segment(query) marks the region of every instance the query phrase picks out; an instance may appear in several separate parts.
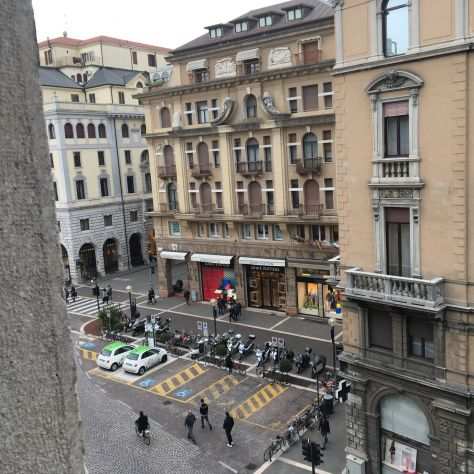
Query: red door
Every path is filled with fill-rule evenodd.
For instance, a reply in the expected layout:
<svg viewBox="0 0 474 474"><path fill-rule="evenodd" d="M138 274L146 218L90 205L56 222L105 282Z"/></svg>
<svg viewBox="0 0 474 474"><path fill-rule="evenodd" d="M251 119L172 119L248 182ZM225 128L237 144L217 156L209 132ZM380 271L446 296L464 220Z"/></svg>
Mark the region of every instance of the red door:
<svg viewBox="0 0 474 474"><path fill-rule="evenodd" d="M215 290L218 289L221 284L224 277L224 267L206 266L201 266L202 284L203 299L206 301L216 298Z"/></svg>

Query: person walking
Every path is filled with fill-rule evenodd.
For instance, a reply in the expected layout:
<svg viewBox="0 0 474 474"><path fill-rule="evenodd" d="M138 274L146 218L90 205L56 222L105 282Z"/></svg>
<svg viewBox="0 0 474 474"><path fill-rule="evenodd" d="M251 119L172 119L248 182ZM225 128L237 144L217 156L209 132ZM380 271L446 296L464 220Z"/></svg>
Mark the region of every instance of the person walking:
<svg viewBox="0 0 474 474"><path fill-rule="evenodd" d="M193 429L196 419L195 415L193 413L190 409L185 419L184 424L187 429L187 438L191 440L196 445L196 441L193 434Z"/></svg>
<svg viewBox="0 0 474 474"><path fill-rule="evenodd" d="M323 445L321 449L323 449L324 450L328 441L328 435L330 432L330 427L328 419L325 415L322 415L319 426L319 430L321 434L323 441Z"/></svg>
<svg viewBox="0 0 474 474"><path fill-rule="evenodd" d="M112 301L112 288L110 284L108 284L107 287L107 295L110 301L111 303Z"/></svg>
<svg viewBox="0 0 474 474"><path fill-rule="evenodd" d="M235 312L236 320L239 320L241 316L241 314L242 306L240 302L237 302L235 306Z"/></svg>
<svg viewBox="0 0 474 474"><path fill-rule="evenodd" d="M77 291L75 287L73 285L71 288L71 295L73 303L74 303L77 297Z"/></svg>
<svg viewBox="0 0 474 474"><path fill-rule="evenodd" d="M67 304L69 303L69 289L66 287L64 287L64 292L66 305Z"/></svg>
<svg viewBox="0 0 474 474"><path fill-rule="evenodd" d="M187 305L190 305L190 291L187 289L185 289L183 295Z"/></svg>
<svg viewBox="0 0 474 474"><path fill-rule="evenodd" d="M225 419L223 424L223 428L226 434L227 440L227 446L229 447L233 447L233 439L231 433L232 430L234 425L234 420L233 418L227 410L225 413Z"/></svg>
<svg viewBox="0 0 474 474"><path fill-rule="evenodd" d="M148 300L149 304L155 304L156 302L154 289L152 288L151 287L148 293Z"/></svg>
<svg viewBox="0 0 474 474"><path fill-rule="evenodd" d="M231 354L229 354L231 353L227 354L225 361L225 365L228 369L229 370L229 374L232 374L233 364L233 362Z"/></svg>
<svg viewBox="0 0 474 474"><path fill-rule="evenodd" d="M218 313L217 309L215 305L213 305L212 310L213 314L213 318L216 319L218 315Z"/></svg>
<svg viewBox="0 0 474 474"><path fill-rule="evenodd" d="M204 422L206 421L208 425L210 430L212 431L212 426L209 421L208 416L208 412L209 408L207 404L205 403L204 399L201 399L200 411L202 428L203 429L205 428L205 424Z"/></svg>

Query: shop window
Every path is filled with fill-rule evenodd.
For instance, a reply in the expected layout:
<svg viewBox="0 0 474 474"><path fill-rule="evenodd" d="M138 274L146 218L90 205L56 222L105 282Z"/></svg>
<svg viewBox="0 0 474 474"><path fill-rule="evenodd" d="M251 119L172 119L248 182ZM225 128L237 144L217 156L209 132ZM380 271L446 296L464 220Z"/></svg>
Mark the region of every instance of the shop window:
<svg viewBox="0 0 474 474"><path fill-rule="evenodd" d="M260 240L267 240L269 237L269 226L266 224L257 224L256 228L257 232L256 231L257 239Z"/></svg>
<svg viewBox="0 0 474 474"><path fill-rule="evenodd" d="M178 222L169 222L169 232L170 236L180 236L181 234L181 230L180 223Z"/></svg>
<svg viewBox="0 0 474 474"><path fill-rule="evenodd" d="M252 238L252 225L250 224L242 224L241 228L242 232L242 239L247 240L253 239Z"/></svg>
<svg viewBox="0 0 474 474"><path fill-rule="evenodd" d="M392 321L390 314L384 311L369 309L368 312L368 333L369 337L368 339L369 347L380 348L388 350L393 350Z"/></svg>
<svg viewBox="0 0 474 474"><path fill-rule="evenodd" d="M408 11L409 3L407 0L385 0L382 4L382 14L383 22L382 27L384 55L388 57L406 53L408 49L409 29L409 15Z"/></svg>
<svg viewBox="0 0 474 474"><path fill-rule="evenodd" d="M283 233L280 225L278 224L274 224L273 227L273 240L277 241L281 241L284 240L283 237Z"/></svg>
<svg viewBox="0 0 474 474"><path fill-rule="evenodd" d="M434 359L434 342L433 325L429 322L420 318L410 317L407 321L408 343L408 351L409 355L433 361Z"/></svg>

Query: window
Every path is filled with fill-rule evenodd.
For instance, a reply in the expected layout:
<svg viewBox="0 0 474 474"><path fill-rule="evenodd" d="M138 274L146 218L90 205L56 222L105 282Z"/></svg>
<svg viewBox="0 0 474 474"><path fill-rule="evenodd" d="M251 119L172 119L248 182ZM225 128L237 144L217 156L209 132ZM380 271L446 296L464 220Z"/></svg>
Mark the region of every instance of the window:
<svg viewBox="0 0 474 474"><path fill-rule="evenodd" d="M246 75L250 75L257 74L259 71L259 60L257 59L250 59L252 60L247 60L243 62L244 74Z"/></svg>
<svg viewBox="0 0 474 474"><path fill-rule="evenodd" d="M90 224L89 219L80 219L80 227L81 231L88 231L90 228Z"/></svg>
<svg viewBox="0 0 474 474"><path fill-rule="evenodd" d="M235 139L234 140L234 158L236 163L239 163L241 160L241 151L242 153L241 144L241 140L237 138Z"/></svg>
<svg viewBox="0 0 474 474"><path fill-rule="evenodd" d="M421 318L409 317L407 321L408 341L408 354L414 356L434 361L434 342L433 325L429 322Z"/></svg>
<svg viewBox="0 0 474 474"><path fill-rule="evenodd" d="M122 138L129 138L129 129L127 124L122 124L121 129Z"/></svg>
<svg viewBox="0 0 474 474"><path fill-rule="evenodd" d="M118 93L119 104L125 104L125 96L124 92L120 91Z"/></svg>
<svg viewBox="0 0 474 474"><path fill-rule="evenodd" d="M268 191L267 189L266 193L267 211L268 216L269 215L273 215L274 213L274 192L272 191Z"/></svg>
<svg viewBox="0 0 474 474"><path fill-rule="evenodd" d="M287 17L288 21L292 21L300 19L303 17L303 9L300 7L296 7L298 8L291 9L287 11Z"/></svg>
<svg viewBox="0 0 474 474"><path fill-rule="evenodd" d="M254 95L248 95L245 100L246 116L248 118L256 118L257 116L257 103L256 99Z"/></svg>
<svg viewBox="0 0 474 474"><path fill-rule="evenodd" d="M330 231L329 240L332 242L338 242L339 240L339 235L338 224L329 226L329 233Z"/></svg>
<svg viewBox="0 0 474 474"><path fill-rule="evenodd" d="M78 200L86 199L85 198L85 187L84 180L76 180L76 195Z"/></svg>
<svg viewBox="0 0 474 474"><path fill-rule="evenodd" d="M408 14L408 0L385 0L382 4L382 14L383 22L382 27L384 55L388 57L406 53L408 46L409 29Z"/></svg>
<svg viewBox="0 0 474 474"><path fill-rule="evenodd" d="M136 65L138 64L138 56L136 51L132 51L132 62L135 66Z"/></svg>
<svg viewBox="0 0 474 474"><path fill-rule="evenodd" d="M109 194L108 179L105 177L101 177L100 180L101 197L105 197L109 196Z"/></svg>
<svg viewBox="0 0 474 474"><path fill-rule="evenodd" d="M291 194L291 198L292 208L297 210L300 206L299 194L299 184L297 179L293 179L290 181L291 191L290 189Z"/></svg>
<svg viewBox="0 0 474 474"><path fill-rule="evenodd" d="M296 236L298 239L299 240L304 241L305 239L305 225L301 224L297 224L299 225L296 225Z"/></svg>
<svg viewBox="0 0 474 474"><path fill-rule="evenodd" d="M240 22L235 24L235 32L238 33L248 31L248 22L246 21L242 22Z"/></svg>
<svg viewBox="0 0 474 474"><path fill-rule="evenodd" d="M280 225L278 224L273 224L273 240L278 241L282 241L283 239L283 233Z"/></svg>
<svg viewBox="0 0 474 474"><path fill-rule="evenodd" d="M292 87L290 88L289 89L289 95L288 100L290 113L297 113L298 111L297 87Z"/></svg>
<svg viewBox="0 0 474 474"><path fill-rule="evenodd" d="M80 152L73 152L73 156L74 166L76 168L80 168L81 166L81 156Z"/></svg>
<svg viewBox="0 0 474 474"><path fill-rule="evenodd" d="M324 84L323 82L324 105L325 109L331 109L333 105L332 94L332 83L330 82L325 82Z"/></svg>
<svg viewBox="0 0 474 474"><path fill-rule="evenodd" d="M55 129L54 125L50 123L48 126L48 131L49 139L53 140L54 138L55 140Z"/></svg>
<svg viewBox="0 0 474 474"><path fill-rule="evenodd" d="M64 127L65 134L65 138L68 139L73 139L74 137L74 132L72 124L68 123L66 123Z"/></svg>
<svg viewBox="0 0 474 474"><path fill-rule="evenodd" d="M400 102L392 102L383 104L385 139L385 157L394 157L409 156L409 126L408 105L408 101L402 101Z"/></svg>
<svg viewBox="0 0 474 474"><path fill-rule="evenodd" d="M144 192L148 194L151 193L152 193L152 183L151 174L149 173L145 173L145 187Z"/></svg>
<svg viewBox="0 0 474 474"><path fill-rule="evenodd" d="M201 101L196 103L196 108L197 112L198 122L200 124L208 123L208 108L207 101Z"/></svg>
<svg viewBox="0 0 474 474"><path fill-rule="evenodd" d="M96 100L95 93L89 93L88 98L89 96L89 102L95 104L96 102Z"/></svg>
<svg viewBox="0 0 474 474"><path fill-rule="evenodd" d="M169 109L166 107L162 107L160 110L161 127L164 128L170 128L171 126L171 118Z"/></svg>
<svg viewBox="0 0 474 474"><path fill-rule="evenodd" d="M387 271L388 274L393 275L411 277L410 229L410 213L409 208L403 208L387 207L385 210L386 237Z"/></svg>
<svg viewBox="0 0 474 474"><path fill-rule="evenodd" d="M167 194L168 204L169 210L176 211L178 206L177 201L177 192L176 185L172 182L167 185Z"/></svg>
<svg viewBox="0 0 474 474"><path fill-rule="evenodd" d="M212 238L219 238L220 236L220 232L219 225L215 223L209 223L209 237Z"/></svg>
<svg viewBox="0 0 474 474"><path fill-rule="evenodd" d="M198 207L197 200L196 183L194 182L190 182L189 187L190 185L190 192L191 206L194 210L195 209Z"/></svg>
<svg viewBox="0 0 474 474"><path fill-rule="evenodd" d="M312 225L311 228L311 237L313 241L325 241L326 237L325 226L316 225Z"/></svg>
<svg viewBox="0 0 474 474"><path fill-rule="evenodd" d="M303 86L302 89L303 111L311 111L318 110L318 85L311 85L309 86Z"/></svg>
<svg viewBox="0 0 474 474"><path fill-rule="evenodd" d="M223 36L223 27L215 27L217 28L212 28L209 30L209 34L211 39L218 38L222 36Z"/></svg>
<svg viewBox="0 0 474 474"><path fill-rule="evenodd" d="M131 194L135 193L134 180L134 176L130 175L129 174L126 178L127 184L127 191L130 195Z"/></svg>
<svg viewBox="0 0 474 474"><path fill-rule="evenodd" d="M106 128L104 124L99 124L98 128L98 132L99 138L106 138Z"/></svg>
<svg viewBox="0 0 474 474"><path fill-rule="evenodd" d="M197 226L197 236L200 237L206 237L206 233L204 224L198 223Z"/></svg>
<svg viewBox="0 0 474 474"><path fill-rule="evenodd" d="M194 83L201 83L209 81L209 73L208 69L200 69L193 71L193 79Z"/></svg>
<svg viewBox="0 0 474 474"><path fill-rule="evenodd" d="M334 189L329 189L334 187L333 186L333 179L331 178L326 178L325 180L324 178L325 190L325 199L326 209L334 209Z"/></svg>
<svg viewBox="0 0 474 474"><path fill-rule="evenodd" d="M78 74L77 75L77 81L78 83L82 83L83 81L82 75L80 73ZM73 102L77 102L80 100L73 100Z"/></svg>
<svg viewBox="0 0 474 474"><path fill-rule="evenodd" d="M138 81L136 84L136 88L139 89L143 89L143 85L142 82Z"/></svg>
<svg viewBox="0 0 474 474"><path fill-rule="evenodd" d="M87 130L88 138L96 138L96 129L94 125L95 124L89 123L87 127Z"/></svg>
<svg viewBox="0 0 474 474"><path fill-rule="evenodd" d="M169 234L172 236L179 236L181 235L181 231L180 224L177 222L169 222Z"/></svg>
<svg viewBox="0 0 474 474"><path fill-rule="evenodd" d="M252 239L252 225L250 224L243 224L242 227L242 239L247 240Z"/></svg>
<svg viewBox="0 0 474 474"><path fill-rule="evenodd" d="M76 126L76 137L79 139L81 139L85 138L85 129L82 123L78 123Z"/></svg>
<svg viewBox="0 0 474 474"><path fill-rule="evenodd" d="M265 170L267 172L271 172L272 170L272 154L271 141L271 137L269 136L264 136L263 139L264 158Z"/></svg>
<svg viewBox="0 0 474 474"><path fill-rule="evenodd" d="M192 142L186 142L185 148L186 146L185 152L187 156L188 160L188 165L190 169L193 169L194 167L193 150L193 146Z"/></svg>
<svg viewBox="0 0 474 474"><path fill-rule="evenodd" d="M61 232L61 222L59 221L57 221L57 226L58 232Z"/></svg>
<svg viewBox="0 0 474 474"><path fill-rule="evenodd" d="M271 15L267 15L259 18L259 27L263 28L266 27L272 26L272 17Z"/></svg>
<svg viewBox="0 0 474 474"><path fill-rule="evenodd" d="M260 240L267 240L269 237L269 226L266 224L257 224L256 229L257 227L257 239Z"/></svg>
<svg viewBox="0 0 474 474"><path fill-rule="evenodd" d="M318 155L318 145L316 136L312 133L307 133L303 138L303 156L304 160L314 160Z"/></svg>
<svg viewBox="0 0 474 474"><path fill-rule="evenodd" d="M104 225L105 227L109 227L113 225L112 215L105 215L104 218Z"/></svg>
<svg viewBox="0 0 474 474"><path fill-rule="evenodd" d="M148 65L151 67L156 67L156 58L155 54L148 54Z"/></svg>
<svg viewBox="0 0 474 474"><path fill-rule="evenodd" d="M224 223L222 227L223 234L223 238L225 239L229 238L230 235L229 226L227 223Z"/></svg>
<svg viewBox="0 0 474 474"><path fill-rule="evenodd" d="M79 96L78 94L71 94L71 102L76 103L78 103L80 101Z"/></svg>
<svg viewBox="0 0 474 474"><path fill-rule="evenodd" d="M50 165L51 169L54 169L54 158L52 153L49 153L50 161Z"/></svg>
<svg viewBox="0 0 474 474"><path fill-rule="evenodd" d="M97 152L98 156L98 166L105 166L105 155L104 151L99 151Z"/></svg>
<svg viewBox="0 0 474 474"><path fill-rule="evenodd" d="M249 138L251 139L247 140L246 146L247 160L248 163L253 163L253 167L257 168L256 167L256 162L258 161L259 157L259 146L258 141L254 138ZM249 164L249 171L251 170Z"/></svg>
<svg viewBox="0 0 474 474"><path fill-rule="evenodd" d="M216 99L212 99L211 102L212 117L214 120L217 119L219 111L218 102L218 100Z"/></svg>
<svg viewBox="0 0 474 474"><path fill-rule="evenodd" d="M138 212L137 210L133 210L131 211L130 212L130 222L137 222L138 220Z"/></svg>
<svg viewBox="0 0 474 474"><path fill-rule="evenodd" d="M51 49L47 49L49 50L44 51L44 57L46 66L47 65L52 64L53 60L52 54L52 50Z"/></svg>
<svg viewBox="0 0 474 474"><path fill-rule="evenodd" d="M130 165L131 165L132 161L131 156L131 151L129 150L125 150L124 152L125 160L125 164Z"/></svg>
<svg viewBox="0 0 474 474"><path fill-rule="evenodd" d="M187 121L188 125L192 125L192 113L193 115L192 108L192 104L190 103L186 103L185 106L185 114L187 118Z"/></svg>
<svg viewBox="0 0 474 474"><path fill-rule="evenodd" d="M221 167L220 166L219 144L219 143L216 139L215 141L212 141L212 151L214 167L217 168Z"/></svg>
<svg viewBox="0 0 474 474"><path fill-rule="evenodd" d="M142 137L146 135L146 124L142 124L140 128L140 132Z"/></svg>
<svg viewBox="0 0 474 474"><path fill-rule="evenodd" d="M222 191L221 182L216 181L215 184L216 191L215 195L216 201L216 208L218 209L222 209L223 205L222 202Z"/></svg>
<svg viewBox="0 0 474 474"><path fill-rule="evenodd" d="M368 311L368 318L369 346L379 348L390 350L393 349L392 326L392 319L389 313L378 310L370 309Z"/></svg>
<svg viewBox="0 0 474 474"><path fill-rule="evenodd" d="M55 201L58 201L59 200L58 193L57 183L55 182L53 182L53 187L54 191Z"/></svg>
<svg viewBox="0 0 474 474"><path fill-rule="evenodd" d="M87 63L94 62L95 60L95 55L94 51L87 51L89 52L81 53L81 59L82 63ZM83 75L87 76L87 72ZM86 80L85 78L84 80Z"/></svg>
<svg viewBox="0 0 474 474"><path fill-rule="evenodd" d="M288 141L289 161L290 164L295 164L297 160L297 136L295 133L291 133L288 137Z"/></svg>
<svg viewBox="0 0 474 474"><path fill-rule="evenodd" d="M327 130L323 131L323 151L324 161L327 162L332 162L332 134L331 130Z"/></svg>

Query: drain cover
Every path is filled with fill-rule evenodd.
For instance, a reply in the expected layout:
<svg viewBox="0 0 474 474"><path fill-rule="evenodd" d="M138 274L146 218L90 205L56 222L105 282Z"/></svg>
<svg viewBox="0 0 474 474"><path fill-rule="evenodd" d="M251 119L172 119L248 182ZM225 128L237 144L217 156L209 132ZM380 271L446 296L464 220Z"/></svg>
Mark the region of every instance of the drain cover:
<svg viewBox="0 0 474 474"><path fill-rule="evenodd" d="M245 466L245 468L248 470L255 470L258 466L256 464L250 463Z"/></svg>
<svg viewBox="0 0 474 474"><path fill-rule="evenodd" d="M173 403L169 400L165 400L164 402L163 400L163 405L169 405Z"/></svg>

